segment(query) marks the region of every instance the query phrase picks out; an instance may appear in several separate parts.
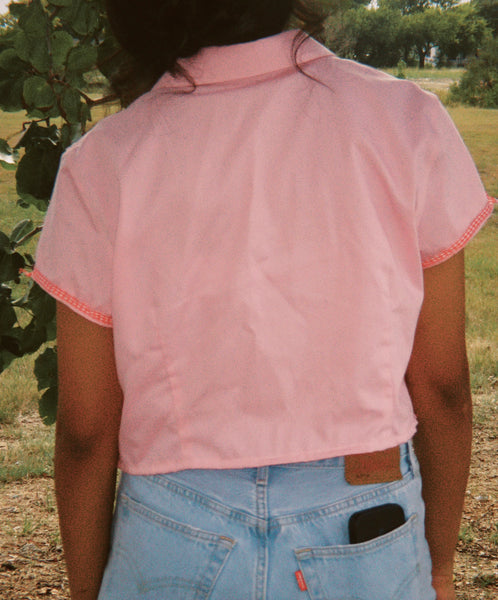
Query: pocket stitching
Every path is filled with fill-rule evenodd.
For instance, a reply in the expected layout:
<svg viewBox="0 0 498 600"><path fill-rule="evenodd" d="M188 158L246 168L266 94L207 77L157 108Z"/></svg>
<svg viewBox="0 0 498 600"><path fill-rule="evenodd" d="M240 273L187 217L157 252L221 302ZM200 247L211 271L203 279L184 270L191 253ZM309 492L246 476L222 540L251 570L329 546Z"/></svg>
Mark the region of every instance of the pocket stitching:
<svg viewBox="0 0 498 600"><path fill-rule="evenodd" d="M132 499L125 494L121 494L120 501L124 506L138 517L153 523L158 523L173 532L184 536L192 542L202 541L207 552L206 566L202 570L199 577L195 580L188 579L176 576L166 575L159 577L144 578L141 570L136 563L134 556L118 540L114 551L128 566L133 573L137 591L140 595L164 588L173 588L193 591L192 598L196 600L207 600L211 594L214 587L237 541L226 536L205 531L179 522L160 514Z"/></svg>
<svg viewBox="0 0 498 600"><path fill-rule="evenodd" d="M181 523L163 515L135 501L125 494L121 494L121 502L129 508L129 509L145 519L158 523L171 530L180 532L194 540L200 539L212 543L219 544L230 550L236 545L236 541L226 536L210 532Z"/></svg>
<svg viewBox="0 0 498 600"><path fill-rule="evenodd" d="M418 515L415 513L402 525L394 530L383 535L368 541L356 544L346 544L330 546L310 546L303 548L294 549L297 558L301 558L305 560L309 557L316 557L325 558L329 556L333 557L340 556L353 556L359 553L371 552L395 542L402 537L407 535L414 530L418 521Z"/></svg>
<svg viewBox="0 0 498 600"><path fill-rule="evenodd" d="M304 522L323 517L337 516L348 511L353 508L357 509L362 507L363 505L368 506L373 500L383 497L388 494L394 494L404 490L402 489L414 482L414 478L411 473L407 473L402 480L387 483L372 490L367 491L351 496L346 499L299 513L294 515L280 517L278 521L280 525L287 525L300 522Z"/></svg>
<svg viewBox="0 0 498 600"><path fill-rule="evenodd" d="M359 554L365 555L386 547L408 536L415 558L416 556L416 545L414 537L416 533L416 527L418 520L418 516L415 512L403 525L384 535L369 541L358 544L308 547L294 550L295 555L301 569L305 573L305 577L308 584L308 593L311 599L321 600L323 591L325 589L319 569L310 565L310 560L322 558L336 560L353 558ZM420 572L420 563L417 559L414 568L409 571L391 595L389 600L401 600L407 588ZM340 600L364 600L363 597L342 595ZM314 581L319 586L317 598L309 585ZM312 570L306 576L307 562Z"/></svg>

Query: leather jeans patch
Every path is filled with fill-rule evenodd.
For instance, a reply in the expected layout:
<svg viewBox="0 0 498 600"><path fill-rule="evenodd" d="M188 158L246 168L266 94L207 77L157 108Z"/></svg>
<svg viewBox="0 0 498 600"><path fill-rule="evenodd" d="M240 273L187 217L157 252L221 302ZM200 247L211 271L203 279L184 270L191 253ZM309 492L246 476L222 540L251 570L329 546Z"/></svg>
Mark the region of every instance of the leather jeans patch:
<svg viewBox="0 0 498 600"><path fill-rule="evenodd" d="M347 482L352 485L360 485L386 483L402 479L400 464L400 447L396 447L370 453L350 455L345 457L345 477Z"/></svg>

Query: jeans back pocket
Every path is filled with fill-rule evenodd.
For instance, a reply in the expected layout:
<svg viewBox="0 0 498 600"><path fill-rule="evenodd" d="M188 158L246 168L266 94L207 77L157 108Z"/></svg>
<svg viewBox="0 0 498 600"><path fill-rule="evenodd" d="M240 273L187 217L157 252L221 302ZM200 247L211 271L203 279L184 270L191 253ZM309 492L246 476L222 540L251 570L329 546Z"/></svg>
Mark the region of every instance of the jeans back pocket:
<svg viewBox="0 0 498 600"><path fill-rule="evenodd" d="M201 530L179 522L156 512L124 495L120 496L111 554L98 600L135 600L139 598L146 600L205 600L209 598L218 577L236 541L222 535Z"/></svg>
<svg viewBox="0 0 498 600"><path fill-rule="evenodd" d="M413 515L405 524L391 532L380 537L359 544L302 548L294 551L306 583L309 595L312 600L421 600L418 577L419 571L416 537L417 515Z"/></svg>

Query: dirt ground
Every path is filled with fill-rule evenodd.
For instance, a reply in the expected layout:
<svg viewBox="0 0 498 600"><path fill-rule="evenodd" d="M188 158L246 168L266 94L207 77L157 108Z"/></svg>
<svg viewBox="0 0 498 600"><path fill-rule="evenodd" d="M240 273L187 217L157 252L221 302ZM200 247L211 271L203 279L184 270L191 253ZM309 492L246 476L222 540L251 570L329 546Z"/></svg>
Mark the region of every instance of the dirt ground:
<svg viewBox="0 0 498 600"><path fill-rule="evenodd" d="M0 488L0 600L37 600L41 598L69 599L68 586L63 561L63 553L57 527L57 518L51 478L46 477L3 484ZM461 539L459 543L455 574L458 600L489 600L498 598L498 445L498 407L495 401L487 399L484 408L479 398L475 399L477 418L476 418L471 478L469 482Z"/></svg>

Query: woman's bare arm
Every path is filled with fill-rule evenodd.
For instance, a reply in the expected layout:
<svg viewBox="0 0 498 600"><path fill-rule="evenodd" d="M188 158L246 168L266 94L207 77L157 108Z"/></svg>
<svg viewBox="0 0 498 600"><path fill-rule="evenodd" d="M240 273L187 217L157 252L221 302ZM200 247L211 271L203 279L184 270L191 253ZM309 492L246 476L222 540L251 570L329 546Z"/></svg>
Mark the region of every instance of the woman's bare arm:
<svg viewBox="0 0 498 600"><path fill-rule="evenodd" d="M433 584L437 592L437 600L454 600L455 594L452 581L454 553L457 542L470 461L472 430L472 407L467 356L465 342L465 302L464 257L462 251L446 262L426 270L424 276L425 297L417 329L413 351L406 378L419 424L415 440L415 447L421 468L424 498L426 506L426 536L430 546L433 565Z"/></svg>
<svg viewBox="0 0 498 600"><path fill-rule="evenodd" d="M55 469L56 493L61 532L69 578L72 600L96 600L109 551L110 531L115 490L118 453L118 436L122 405L122 395L115 369L112 329L101 327L83 318L59 302L57 312L58 365L59 373L59 395L56 430Z"/></svg>

